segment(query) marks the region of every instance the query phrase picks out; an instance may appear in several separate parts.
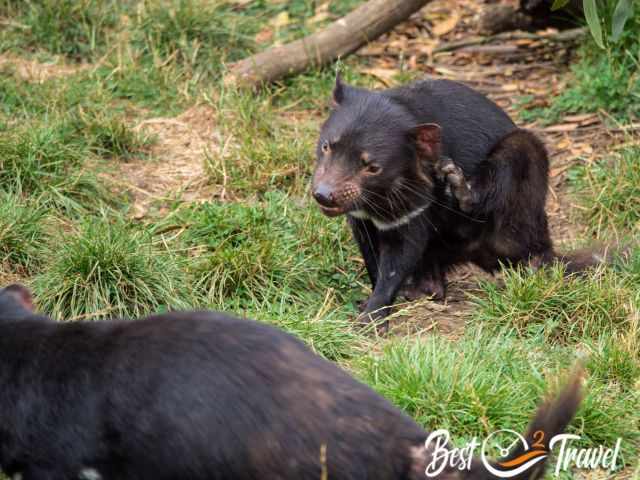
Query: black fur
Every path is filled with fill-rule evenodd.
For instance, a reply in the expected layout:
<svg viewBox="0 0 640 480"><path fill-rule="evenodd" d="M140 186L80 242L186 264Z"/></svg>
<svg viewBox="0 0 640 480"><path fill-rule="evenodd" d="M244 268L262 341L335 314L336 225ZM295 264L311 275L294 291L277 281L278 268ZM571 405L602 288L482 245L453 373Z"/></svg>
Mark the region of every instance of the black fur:
<svg viewBox="0 0 640 480"><path fill-rule="evenodd" d="M428 433L368 387L313 353L296 338L266 325L210 312L168 313L134 321L103 321L60 324L34 314L15 292L24 286L0 290L0 464L5 474L21 473L23 480L58 480L78 478L79 473L91 468L104 479L125 480L248 480L261 479L304 480L423 479L429 452L419 451ZM571 419L577 405L561 403L548 407L562 418L561 428Z"/></svg>
<svg viewBox="0 0 640 480"><path fill-rule="evenodd" d="M491 273L501 265L533 261L537 265L559 258L553 251L545 210L549 165L546 148L532 132L518 129L504 111L483 95L461 84L446 80L429 80L386 91L369 91L344 85L338 80L334 92L335 108L321 129L313 190L321 186L322 196L316 196L324 212L330 215L345 213L363 256L374 291L364 306L363 321L384 318L399 292L412 299L424 293L444 298L447 271L457 264L472 262ZM404 224L391 228L394 219L407 219L407 212L421 212ZM378 165L376 174L366 173L371 163ZM572 265L582 267L584 263L576 260ZM361 152L367 152L364 164Z"/></svg>

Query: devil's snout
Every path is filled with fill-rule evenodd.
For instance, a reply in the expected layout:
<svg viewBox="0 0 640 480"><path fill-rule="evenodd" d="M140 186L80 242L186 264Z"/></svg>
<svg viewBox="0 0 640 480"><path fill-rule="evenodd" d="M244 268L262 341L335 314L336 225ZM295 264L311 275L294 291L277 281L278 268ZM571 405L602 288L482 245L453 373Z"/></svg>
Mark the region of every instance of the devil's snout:
<svg viewBox="0 0 640 480"><path fill-rule="evenodd" d="M319 182L318 184L314 185L312 193L316 201L321 205L328 207L335 207L335 200L334 189L328 184L324 182Z"/></svg>

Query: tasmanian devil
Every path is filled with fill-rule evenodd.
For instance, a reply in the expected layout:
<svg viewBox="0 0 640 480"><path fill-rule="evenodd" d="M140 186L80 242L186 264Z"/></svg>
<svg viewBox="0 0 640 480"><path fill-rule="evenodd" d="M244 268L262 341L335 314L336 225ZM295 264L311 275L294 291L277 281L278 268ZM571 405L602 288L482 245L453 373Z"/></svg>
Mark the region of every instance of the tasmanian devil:
<svg viewBox="0 0 640 480"><path fill-rule="evenodd" d="M0 291L0 466L3 472L27 480L111 479L118 480L244 480L267 479L296 480L367 480L424 480L426 467L432 460L433 448L426 448L427 432L379 395L309 349L296 338L269 326L212 312L168 313L134 321L108 321L59 323L33 312L31 295L25 287L13 284ZM538 411L525 438L530 446L537 431L544 431L544 443L537 448L549 451L549 440L567 427L581 399L578 376L554 403L547 403ZM484 464L476 460L466 471L444 469L437 478L479 479L492 478ZM509 459L531 457L524 445L510 453ZM516 478L537 478L542 475L541 464Z"/></svg>
<svg viewBox="0 0 640 480"><path fill-rule="evenodd" d="M427 293L440 299L445 296L446 272L458 263L471 262L492 273L501 265L532 261L538 265L558 258L552 247L545 210L548 178L548 157L544 145L533 133L518 128L501 108L481 94L461 84L446 80L428 80L383 91L372 91L345 85L338 76L333 94L334 109L322 127L317 145L317 162L312 184L312 193L322 211L329 216L345 214L361 252L372 284L372 294L363 305L363 321L384 318L402 287L408 299ZM599 260L586 253L560 257L568 263L568 269L580 269Z"/></svg>

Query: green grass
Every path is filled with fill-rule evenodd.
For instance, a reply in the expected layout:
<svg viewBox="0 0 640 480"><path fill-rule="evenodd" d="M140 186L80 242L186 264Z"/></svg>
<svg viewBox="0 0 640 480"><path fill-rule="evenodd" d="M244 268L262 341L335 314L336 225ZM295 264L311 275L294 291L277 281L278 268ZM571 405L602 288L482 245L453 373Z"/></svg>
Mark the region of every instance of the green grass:
<svg viewBox="0 0 640 480"><path fill-rule="evenodd" d="M356 254L347 230L342 222L328 220L310 205L300 205L281 194L267 194L263 202L252 204L205 204L198 207L190 219L190 225L184 234L183 241L195 250L194 255L207 263L206 271L212 273L210 277L198 275L208 295L216 302L229 297L237 298L261 292L272 286L300 291L314 291L322 295L330 288L343 292L356 283L359 269L351 258Z"/></svg>
<svg viewBox="0 0 640 480"><path fill-rule="evenodd" d="M78 128L83 131L88 144L91 151L101 157L110 159L115 158L123 160L129 160L135 157L143 156L153 142L153 139L133 129L121 117L101 113L80 117Z"/></svg>
<svg viewBox="0 0 640 480"><path fill-rule="evenodd" d="M68 320L82 318L135 317L161 310L194 307L189 287L180 264L170 253L158 246L153 246L150 236L123 223L110 223L107 218L87 218L74 232L64 234L52 244L49 256L50 260L41 273L34 278L33 284L39 303L43 309L57 318Z"/></svg>
<svg viewBox="0 0 640 480"><path fill-rule="evenodd" d="M105 51L109 35L116 26L119 13L127 2L119 0L0 0L0 17L12 19L0 34L0 51L6 49L25 49L31 51L44 51L48 53L65 55L74 60L92 60Z"/></svg>
<svg viewBox="0 0 640 480"><path fill-rule="evenodd" d="M91 168L85 162L90 155L88 145L72 121L66 119L50 118L41 122L24 124L10 130L0 137L0 184L4 190L24 195L41 196L45 202L64 208L74 210L82 210L86 207L95 208L104 202L113 202L114 200L105 187L98 180L95 174L95 165Z"/></svg>
<svg viewBox="0 0 640 480"><path fill-rule="evenodd" d="M638 231L640 227L640 147L634 146L623 149L618 153L593 164L579 166L570 172L570 179L575 195L582 207L580 212L582 217L588 224L592 232L598 235L607 231Z"/></svg>
<svg viewBox="0 0 640 480"><path fill-rule="evenodd" d="M197 0L188 1L180 0L171 0L164 2L155 1L144 4L133 19L133 46L151 61L162 63L175 62L189 69L210 73L219 73L223 64L240 59L255 50L253 37L258 31L259 23L253 16L236 13L233 2Z"/></svg>
<svg viewBox="0 0 640 480"><path fill-rule="evenodd" d="M524 343L506 332L494 334L473 327L463 338L454 342L437 336L419 339L404 339L388 342L381 353L362 358L354 368L364 380L430 430L444 428L450 431L455 443L460 444L474 436L481 438L501 428L515 429L523 432L545 392L562 376L568 365L576 361L576 354L572 350L550 347L539 337L531 343ZM605 381L590 378L585 388L586 397L571 430L582 436L582 446L601 444L613 445L618 437L623 434L627 464L634 460L635 449L639 446L637 430L639 420L638 409L640 398L636 390L621 389L616 379ZM603 368L599 358L595 357L587 368L588 375Z"/></svg>
<svg viewBox="0 0 640 480"><path fill-rule="evenodd" d="M640 284L627 282L624 276L604 268L582 275L565 276L561 265L536 271L524 268L504 270L504 287L492 282L481 283L483 294L473 297L476 308L473 315L473 321L498 329L509 327L519 335L525 337L543 336L548 342L559 343L574 342L582 337L597 338L604 333L610 335L627 329L640 300L636 293Z"/></svg>
<svg viewBox="0 0 640 480"><path fill-rule="evenodd" d="M621 390L631 392L636 389L640 380L640 365L638 361L640 357L640 333L638 329L638 316L627 332L623 332L610 336L604 335L595 340L587 341L584 346L589 355L588 369L602 382L617 384Z"/></svg>
<svg viewBox="0 0 640 480"><path fill-rule="evenodd" d="M213 151L209 161L209 171L212 182L224 185L237 195L245 195L249 193L262 193L274 189L283 190L301 195L307 187L310 174L314 161L314 151L313 124L296 112L279 114L272 104L272 99L266 95L257 96L251 93L226 90L221 93L217 107L224 144L220 148Z"/></svg>
<svg viewBox="0 0 640 480"><path fill-rule="evenodd" d="M37 204L33 204L14 194L2 192L0 196L0 256L2 265L8 265L11 270L23 273L33 273L42 262L41 252L46 242L47 236L44 223L48 212Z"/></svg>

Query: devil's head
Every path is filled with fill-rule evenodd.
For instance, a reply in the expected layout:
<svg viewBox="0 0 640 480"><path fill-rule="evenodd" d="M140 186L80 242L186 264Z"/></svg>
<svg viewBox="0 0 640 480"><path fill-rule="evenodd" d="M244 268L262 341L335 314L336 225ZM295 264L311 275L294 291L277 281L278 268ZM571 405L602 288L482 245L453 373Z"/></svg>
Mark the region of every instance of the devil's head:
<svg viewBox="0 0 640 480"><path fill-rule="evenodd" d="M338 75L333 93L333 109L328 119L322 126L317 146L317 162L312 185L312 192L322 211L330 217L346 213L364 212L368 216L390 219L430 202L433 185L431 170L440 155L440 126L433 124L417 125L415 118L406 107L380 92L370 91L349 86L343 83Z"/></svg>
<svg viewBox="0 0 640 480"><path fill-rule="evenodd" d="M19 284L13 284L0 289L0 322L20 320L34 316L34 308L33 299L30 291L25 287Z"/></svg>

